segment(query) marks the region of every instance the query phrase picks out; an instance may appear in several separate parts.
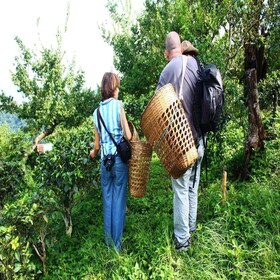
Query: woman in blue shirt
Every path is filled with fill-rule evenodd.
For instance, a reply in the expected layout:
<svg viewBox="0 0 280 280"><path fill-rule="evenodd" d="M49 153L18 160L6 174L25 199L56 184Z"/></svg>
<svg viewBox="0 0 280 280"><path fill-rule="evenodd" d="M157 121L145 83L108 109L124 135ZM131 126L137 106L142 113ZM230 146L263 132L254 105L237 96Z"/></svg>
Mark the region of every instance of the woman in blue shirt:
<svg viewBox="0 0 280 280"><path fill-rule="evenodd" d="M96 156L101 148L101 182L103 203L104 219L104 224L105 242L110 248L113 244L118 251L120 251L121 245L121 240L125 223L126 199L126 193L128 178L128 164L123 162L117 153L115 144L112 140L102 124L102 122L98 123L97 112L98 108L96 108L93 114L95 142L93 151L92 149L89 155L93 158ZM117 75L110 72L104 74L101 84L101 90L102 100L99 107L100 113L107 129L118 143L123 135L127 140L131 140L132 135L131 134L124 111L122 102L118 100L120 81ZM111 169L105 166L104 161L108 155L113 155L115 161Z"/></svg>

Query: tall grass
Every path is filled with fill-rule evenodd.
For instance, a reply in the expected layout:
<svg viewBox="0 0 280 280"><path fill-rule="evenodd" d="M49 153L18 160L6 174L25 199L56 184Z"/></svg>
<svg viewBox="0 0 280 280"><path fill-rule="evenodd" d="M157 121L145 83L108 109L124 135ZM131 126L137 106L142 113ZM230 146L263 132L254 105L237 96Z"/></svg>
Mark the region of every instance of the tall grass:
<svg viewBox="0 0 280 280"><path fill-rule="evenodd" d="M272 170L269 166L257 169L263 174L255 173L251 182L228 181L227 204L222 208L221 199L221 179L212 180L199 192L198 227L192 238L192 245L188 252L176 252L172 241L173 237L173 201L170 177L162 167L157 157L153 154L151 173L145 198L132 198L128 192L127 217L122 250L120 254L113 250L106 247L103 240L103 224L101 197L101 189L94 189L83 197L81 202L73 210L74 231L71 240L63 234L63 225L57 225L52 232L53 236L52 243L48 247L48 274L43 279L255 279L280 279L280 256L279 252L280 236L279 231L280 227L279 190L280 182L278 170ZM263 176L264 169L272 173L268 176Z"/></svg>

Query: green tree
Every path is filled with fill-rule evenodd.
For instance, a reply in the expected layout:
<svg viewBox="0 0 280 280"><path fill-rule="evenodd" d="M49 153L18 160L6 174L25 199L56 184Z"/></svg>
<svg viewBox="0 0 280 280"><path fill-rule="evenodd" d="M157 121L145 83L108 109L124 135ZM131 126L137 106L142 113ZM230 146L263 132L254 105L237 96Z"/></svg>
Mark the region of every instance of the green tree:
<svg viewBox="0 0 280 280"><path fill-rule="evenodd" d="M227 61L239 71L235 73L231 71L229 76L232 80L235 76L243 83L244 91L244 96L239 96L242 98L247 110L247 131L245 153L245 172L244 177L249 179L250 171L250 161L255 151L264 149L264 142L266 134L260 110L259 97L259 83L270 78L279 63L279 59L273 59L279 56L279 48L275 43L275 39L279 37L278 27L279 25L279 3L274 1L241 0L239 1L227 1L228 9L226 16L225 36L228 38L228 52ZM274 108L277 94L277 90L272 90L274 93L270 94L270 101ZM275 79L275 85L271 85L271 89L277 89L277 82ZM232 108L236 104L231 104Z"/></svg>
<svg viewBox="0 0 280 280"><path fill-rule="evenodd" d="M251 138L260 140L256 147L262 147L264 130L258 107L258 91L248 80L248 65L256 59L248 56L248 46L255 45L255 56L258 61L256 74L258 82L271 73L279 62L279 47L276 43L276 38L279 38L279 3L272 1L267 2L246 0L232 1L234 0L218 1L203 0L199 1L188 1L178 0L174 1L164 0L159 1L145 0L145 9L139 18L127 25L126 13L120 11L117 1L110 1L108 7L115 25L120 27L107 32L103 30L104 37L115 50L115 66L122 74L122 81L121 85L124 98L129 104L128 108L134 108L135 97L142 101L144 95L144 104L148 102L155 89L159 75L166 63L163 55L165 35L172 30L177 31L181 36L182 40L186 39L192 42L200 51L199 58L204 63L215 63L222 72L226 99L226 115L225 122L229 119L237 120ZM138 115L133 117L139 120L144 107L139 106ZM250 127L260 127L260 129L250 130ZM275 104L275 98L271 98L270 102ZM279 88L276 84L272 88ZM272 59L272 51L275 51ZM256 108L253 112L250 108ZM246 158L250 159L249 153Z"/></svg>
<svg viewBox="0 0 280 280"><path fill-rule="evenodd" d="M27 135L20 131L16 133L11 133L6 125L0 126L0 226L0 261L2 265L0 269L0 278L7 279L22 279L19 277L30 277L35 275L36 268L32 259L33 248L43 264L43 272L46 273L46 248L45 239L48 229L48 221L52 215L58 208L54 199L55 195L49 190L40 188L34 178L32 169L30 165L30 158L26 161L23 156L29 148L30 142Z"/></svg>
<svg viewBox="0 0 280 280"><path fill-rule="evenodd" d="M84 72L80 70L75 71L75 63L73 62L69 65L64 64L64 53L61 48L61 33L57 34L57 49L42 47L41 51L31 51L24 45L20 38L16 37L16 41L20 49L20 55L15 58L16 69L12 76L13 83L18 87L18 91L23 94L24 100L23 104L18 104L10 97L5 96L3 92L0 96L1 109L11 113L16 113L20 119L25 120L27 125L26 129L35 136L31 149L32 152L39 142L45 137L53 133L57 126L69 128L79 124L93 112L92 103L88 101L94 98L94 92L89 89L84 89Z"/></svg>
<svg viewBox="0 0 280 280"><path fill-rule="evenodd" d="M71 236L73 228L71 213L73 206L79 201L77 197L82 197L83 193L96 186L99 179L99 167L98 160L90 160L88 156L93 135L92 121L89 117L82 126L68 130L59 128L56 134L49 137L54 144L54 149L46 154L33 153L27 160L22 157L29 148L30 142L27 135L21 132L15 133L10 133L6 124L0 127L0 202L0 240L1 244L0 255L0 260L3 266L0 270L0 275L7 275L7 279L17 279L17 277L34 275L36 269L31 259L34 252L38 256L42 263L44 274L47 270L47 245L48 235L50 231L49 224L54 222L57 217L56 213L61 213L65 224L67 236Z"/></svg>
<svg viewBox="0 0 280 280"><path fill-rule="evenodd" d="M89 160L90 143L93 138L93 125L91 119L87 119L81 126L67 130L58 130L55 136L51 137L51 140L53 144L53 150L36 157L34 161L34 176L36 180L46 191L50 189L55 193L54 197L57 202L64 221L67 235L71 237L73 229L73 226L71 214L73 208L77 201L76 197L78 193L82 193L92 188L92 186L97 186L97 182L99 179L99 167L98 160Z"/></svg>

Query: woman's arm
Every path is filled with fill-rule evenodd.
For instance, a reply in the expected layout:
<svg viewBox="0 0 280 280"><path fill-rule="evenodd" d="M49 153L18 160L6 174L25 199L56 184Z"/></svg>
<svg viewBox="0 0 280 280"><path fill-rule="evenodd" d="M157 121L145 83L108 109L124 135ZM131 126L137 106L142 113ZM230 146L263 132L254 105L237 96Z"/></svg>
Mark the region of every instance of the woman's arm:
<svg viewBox="0 0 280 280"><path fill-rule="evenodd" d="M100 136L96 127L94 123L94 133L95 137L94 150L93 148L90 152L90 157L93 158L97 155L100 149Z"/></svg>
<svg viewBox="0 0 280 280"><path fill-rule="evenodd" d="M132 136L128 123L126 117L125 112L123 106L121 106L120 118L121 122L121 126L123 130L124 134L124 136L128 141L131 140Z"/></svg>

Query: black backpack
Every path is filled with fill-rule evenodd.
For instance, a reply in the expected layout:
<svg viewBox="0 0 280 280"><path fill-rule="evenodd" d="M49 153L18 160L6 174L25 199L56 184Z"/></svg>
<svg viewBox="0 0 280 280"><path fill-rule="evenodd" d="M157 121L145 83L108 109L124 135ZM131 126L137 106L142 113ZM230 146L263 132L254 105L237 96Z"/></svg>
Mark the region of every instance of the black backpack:
<svg viewBox="0 0 280 280"><path fill-rule="evenodd" d="M199 70L199 76L201 83L201 87L200 110L200 117L199 124L203 135L210 131L216 132L218 130L221 116L223 110L224 102L224 94L223 89L222 78L219 69L213 64L207 64L204 68L198 59L196 58ZM207 179L207 164L207 140L203 136L203 142L205 150L204 159L205 157L206 171L206 181ZM194 177L196 179L196 168ZM194 179L193 188L195 183L195 179Z"/></svg>
<svg viewBox="0 0 280 280"><path fill-rule="evenodd" d="M199 67L199 73L200 79L202 83L201 100L201 107L200 122L199 120L201 130L204 134L207 132L212 131L214 132L218 130L221 116L224 104L224 94L223 89L222 78L219 69L213 64L207 64L204 68L201 64L198 59L196 59L198 63Z"/></svg>

